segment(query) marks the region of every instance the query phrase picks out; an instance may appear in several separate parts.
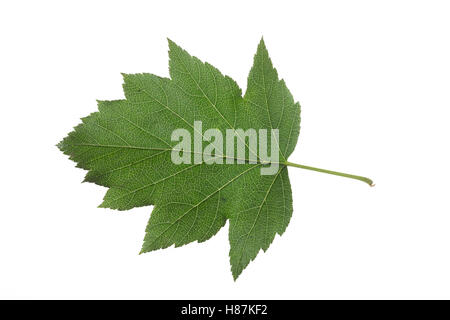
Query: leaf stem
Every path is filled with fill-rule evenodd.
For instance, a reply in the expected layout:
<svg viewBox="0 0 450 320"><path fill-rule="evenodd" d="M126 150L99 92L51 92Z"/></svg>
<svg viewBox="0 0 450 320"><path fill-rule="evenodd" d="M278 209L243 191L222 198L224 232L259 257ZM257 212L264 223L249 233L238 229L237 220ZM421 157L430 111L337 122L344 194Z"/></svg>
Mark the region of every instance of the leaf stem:
<svg viewBox="0 0 450 320"><path fill-rule="evenodd" d="M285 165L304 169L309 170L325 173L334 175L353 179L361 181L366 183L371 187L375 186L375 185L371 179L365 177L334 171L319 168L303 165L290 162L286 161Z"/></svg>

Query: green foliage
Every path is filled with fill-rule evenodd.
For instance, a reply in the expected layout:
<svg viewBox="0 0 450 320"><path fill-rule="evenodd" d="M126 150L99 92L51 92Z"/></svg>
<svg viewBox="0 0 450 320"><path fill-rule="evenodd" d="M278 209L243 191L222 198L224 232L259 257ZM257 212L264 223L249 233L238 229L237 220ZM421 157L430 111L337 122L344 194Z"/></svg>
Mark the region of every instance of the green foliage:
<svg viewBox="0 0 450 320"><path fill-rule="evenodd" d="M154 205L146 230L146 234L141 253L172 246L178 247L195 241L203 242L215 235L229 219L230 260L233 277L237 278L243 270L257 255L260 249L267 250L277 233L281 235L285 231L292 214L292 197L286 161L296 145L300 126L300 106L293 99L283 80L279 80L277 72L273 67L263 40L259 44L248 79L247 90L243 97L237 83L209 64L191 56L169 39L170 79L148 74L124 75L124 90L126 99L113 101L98 101L98 111L85 118L58 146L66 154L82 168L88 170L85 180L109 188L100 207L122 210L128 210L135 207ZM171 133L177 128L184 128L194 135L194 120L201 120L205 128L218 128L224 133L226 129L251 128L279 129L280 165L276 175L261 175L259 170L264 164L260 162L240 164L172 164L171 151L176 142L171 141ZM247 148L248 153L256 151Z"/></svg>

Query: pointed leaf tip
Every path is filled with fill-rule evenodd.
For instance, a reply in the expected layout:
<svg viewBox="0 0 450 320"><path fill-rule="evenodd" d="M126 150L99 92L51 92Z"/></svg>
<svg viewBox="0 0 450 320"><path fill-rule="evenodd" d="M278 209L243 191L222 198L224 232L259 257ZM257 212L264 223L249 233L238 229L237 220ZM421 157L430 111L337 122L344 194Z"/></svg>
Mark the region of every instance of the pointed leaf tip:
<svg viewBox="0 0 450 320"><path fill-rule="evenodd" d="M258 47L261 47L262 49L266 49L266 47L263 36L262 36L260 41L258 45Z"/></svg>
<svg viewBox="0 0 450 320"><path fill-rule="evenodd" d="M169 47L170 50L174 48L178 48L179 46L173 41L169 38L167 38L168 43Z"/></svg>

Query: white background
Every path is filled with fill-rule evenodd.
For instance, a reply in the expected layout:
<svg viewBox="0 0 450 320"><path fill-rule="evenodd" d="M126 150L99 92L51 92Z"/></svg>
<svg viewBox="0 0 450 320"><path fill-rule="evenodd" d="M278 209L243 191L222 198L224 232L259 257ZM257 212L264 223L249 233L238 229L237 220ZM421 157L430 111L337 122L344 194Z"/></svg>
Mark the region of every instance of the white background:
<svg viewBox="0 0 450 320"><path fill-rule="evenodd" d="M450 5L448 1L229 1L2 1L0 6L1 201L0 214L0 298L135 298L158 299L185 298L272 298L450 298L450 127ZM267 253L260 253L235 283L229 271L227 226L208 242L138 255L151 209L147 207L121 212L98 208L106 189L89 183L81 183L85 173L54 147L83 117L96 110L96 99L122 99L121 73L149 72L168 77L167 37L236 80L243 89L256 47L262 35L275 65L294 96L302 105L302 126L299 142L289 161L368 176L375 181L377 187L371 188L361 182L293 168L289 168L294 200L294 213L286 234L275 239Z"/></svg>

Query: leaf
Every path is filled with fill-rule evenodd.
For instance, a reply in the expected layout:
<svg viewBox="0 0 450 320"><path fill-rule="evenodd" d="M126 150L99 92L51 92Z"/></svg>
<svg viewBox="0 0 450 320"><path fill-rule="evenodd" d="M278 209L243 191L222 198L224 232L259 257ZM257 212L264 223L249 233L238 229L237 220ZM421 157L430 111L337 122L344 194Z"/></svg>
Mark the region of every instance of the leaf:
<svg viewBox="0 0 450 320"><path fill-rule="evenodd" d="M292 195L287 169L287 165L360 179L368 183L369 179L286 162L297 142L300 119L300 105L294 101L283 80L279 80L277 72L273 67L263 40L259 44L248 79L247 90L244 96L235 81L212 66L197 59L169 40L170 79L150 74L123 74L125 99L113 101L98 101L98 111L86 118L57 146L82 168L88 171L84 180L109 188L100 207L122 210L128 210L136 207L154 205L147 227L141 253L172 246L178 247L195 241L203 242L215 235L229 219L230 261L233 276L235 280L261 249L267 250L276 235L284 233L292 214ZM191 136L205 134L195 126L195 121L201 121L204 129L215 128L223 132L230 129L245 146L244 163L236 163L239 157L231 158L233 164L226 163L227 155L217 153L216 157L224 162L211 164L197 163L175 164L171 159L172 150L179 151L171 137L173 131L182 128L187 130ZM278 170L272 175L261 175L261 169L271 164L247 141L241 130L253 129L279 129L279 153ZM190 150L193 158L200 154L193 143Z"/></svg>

